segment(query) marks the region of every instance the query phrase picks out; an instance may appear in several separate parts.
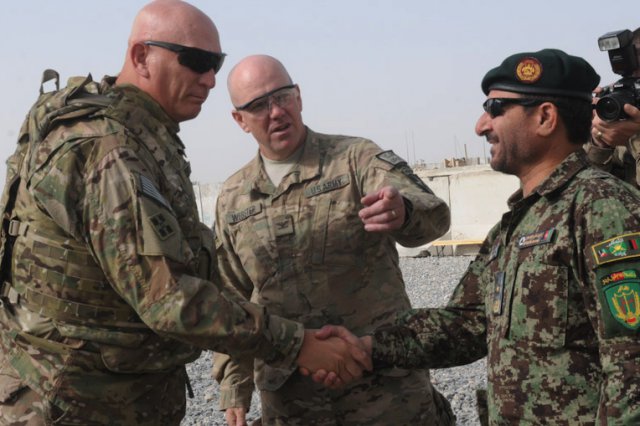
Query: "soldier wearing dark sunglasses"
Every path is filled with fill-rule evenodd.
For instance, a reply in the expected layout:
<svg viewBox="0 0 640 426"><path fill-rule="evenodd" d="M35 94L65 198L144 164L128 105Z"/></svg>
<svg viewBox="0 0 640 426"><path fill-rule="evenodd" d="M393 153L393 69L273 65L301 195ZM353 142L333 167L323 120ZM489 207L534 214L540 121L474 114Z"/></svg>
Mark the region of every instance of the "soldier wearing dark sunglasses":
<svg viewBox="0 0 640 426"><path fill-rule="evenodd" d="M8 177L2 200L0 307L0 424L59 425L178 425L185 414L185 383L190 391L184 364L197 358L202 348L256 357L277 365L300 365L311 369L328 368L347 382L360 376L364 368L370 368L361 350L338 339L328 343L317 340L299 323L273 315L224 288L215 272L212 230L199 222L184 146L178 137L179 123L196 117L211 90L223 61L217 29L209 17L196 8L181 1L159 0L144 7L135 19L122 72L97 84L90 77L71 79L67 88L41 96L23 126L15 154L8 161ZM55 72L47 69L46 76L59 80Z"/></svg>
<svg viewBox="0 0 640 426"><path fill-rule="evenodd" d="M481 86L488 99L474 130L491 145L491 168L518 177L522 187L508 199L509 210L490 231L477 256L458 285L446 307L405 312L393 326L380 328L360 341L370 348L375 366L395 365L417 368L443 368L466 364L487 356L488 408L483 424L500 425L640 425L638 394L640 367L640 190L590 165L581 147L590 137L592 114L591 95L600 78L584 59L554 49L514 54L486 74ZM343 328L329 327L321 333L355 340Z"/></svg>

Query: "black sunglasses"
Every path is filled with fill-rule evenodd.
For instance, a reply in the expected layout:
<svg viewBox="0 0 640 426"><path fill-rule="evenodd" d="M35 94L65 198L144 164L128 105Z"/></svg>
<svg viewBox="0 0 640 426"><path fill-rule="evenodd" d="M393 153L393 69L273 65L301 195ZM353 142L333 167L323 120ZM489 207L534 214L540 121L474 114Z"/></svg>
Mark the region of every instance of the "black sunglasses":
<svg viewBox="0 0 640 426"><path fill-rule="evenodd" d="M542 104L547 101L541 99L521 98L488 98L483 104L483 109L493 118L503 115L506 106L511 104L525 106L533 106Z"/></svg>
<svg viewBox="0 0 640 426"><path fill-rule="evenodd" d="M202 74L207 72L212 69L217 73L222 67L226 53L218 53L172 43L159 41L146 41L142 43L146 45L160 47L171 51L177 53L178 63L197 73Z"/></svg>

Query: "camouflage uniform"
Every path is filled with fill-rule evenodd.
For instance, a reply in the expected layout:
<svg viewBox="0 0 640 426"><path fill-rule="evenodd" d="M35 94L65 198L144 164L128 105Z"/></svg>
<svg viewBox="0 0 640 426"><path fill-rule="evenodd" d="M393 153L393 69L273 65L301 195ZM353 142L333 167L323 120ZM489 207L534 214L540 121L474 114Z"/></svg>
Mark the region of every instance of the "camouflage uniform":
<svg viewBox="0 0 640 426"><path fill-rule="evenodd" d="M79 120L72 113L60 116L44 140L25 151L22 137L15 155L8 160L8 186L19 171L18 188L6 188L2 201L8 238L13 242L3 274L7 280L2 288L0 375L0 420L11 425L28 418L37 424L164 424L179 424L185 410L185 364L198 358L200 348L231 351L292 365L302 342L303 327L291 321L264 314L264 308L248 303L210 281L213 270L213 233L199 222L183 145L177 136L178 127L149 95L130 85L111 87L113 79L106 79L99 86L88 79L78 85L78 92L103 93L108 105Z"/></svg>
<svg viewBox="0 0 640 426"><path fill-rule="evenodd" d="M403 161L391 151L383 151L372 142L361 138L321 135L308 129L301 159L276 188L268 178L259 156L226 181L220 192L217 206L216 227L218 268L225 283L230 283L244 295L265 306L269 312L301 322L308 328L318 328L326 324L342 324L359 335L391 320L396 312L410 308L398 262L396 241L406 246L418 246L441 236L449 227L449 211L445 203L434 195ZM358 424L425 424L439 418L440 424L451 424L453 416L447 401L430 385L428 371L411 372L394 368L376 372L339 391L326 390L298 374L294 369L274 369L256 359L255 382L261 393L263 423L268 424ZM393 233L367 233L358 215L361 196L387 185L396 187L410 206L407 220L401 229ZM231 361L218 353L214 362L217 377L222 387L221 408L249 406L253 384L251 378L253 360Z"/></svg>
<svg viewBox="0 0 640 426"><path fill-rule="evenodd" d="M626 146L621 146L613 148L605 148L597 146L592 143L585 144L584 147L592 164L635 186L640 187L640 173L637 171L640 166L640 132L629 138Z"/></svg>
<svg viewBox="0 0 640 426"><path fill-rule="evenodd" d="M490 232L480 252L457 287L446 308L411 311L399 319L396 325L374 332L374 356L377 363L414 367L442 368L468 363L488 355L488 373L489 421L495 425L532 424L640 424L640 261L640 191L606 173L588 166L586 155L580 150L567 157L546 180L524 199L520 190L509 199L510 210Z"/></svg>

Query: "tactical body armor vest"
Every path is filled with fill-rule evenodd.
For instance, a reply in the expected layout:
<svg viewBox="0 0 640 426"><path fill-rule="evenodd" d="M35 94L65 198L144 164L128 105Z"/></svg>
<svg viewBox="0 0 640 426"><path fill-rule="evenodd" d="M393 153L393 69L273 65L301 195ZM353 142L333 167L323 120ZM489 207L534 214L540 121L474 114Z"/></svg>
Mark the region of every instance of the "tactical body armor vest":
<svg viewBox="0 0 640 426"><path fill-rule="evenodd" d="M118 102L117 98L101 95L99 85L88 78L71 78L66 88L45 94L41 85L41 95L22 126L16 151L8 162L7 178L1 204L2 222L0 253L2 257L2 302L4 309L0 309L0 323L4 323L2 335L4 348L15 348L15 340L55 353L67 353L70 348L58 341L77 342L78 347L95 351L95 363L114 372L142 372L167 371L195 359L200 351L191 346L156 335L139 319L136 313L112 288L85 243L70 236L39 207L29 191L29 182L34 172L46 162L36 154L38 145L56 125L80 119L86 120L102 116L121 122L122 118L108 106ZM201 276L209 278L213 236L206 238L201 227L186 233L193 252L207 259L201 263ZM43 83L54 78L58 88L58 74L48 69L43 77ZM69 141L60 141L51 151L68 148ZM16 349L10 354L16 359L24 358L24 351ZM15 315L22 308L28 315ZM202 249L209 239L211 249ZM37 390L41 383L28 384Z"/></svg>
<svg viewBox="0 0 640 426"><path fill-rule="evenodd" d="M82 319L82 323L125 326L140 326L134 312L112 290L84 244L75 241L67 235L44 213L38 209L28 191L29 179L37 165L35 153L38 145L55 126L61 123L98 114L112 101L98 93L98 85L89 77L72 79L65 89L59 91L59 77L55 71L47 70L44 75L39 98L30 111L20 131L17 150L8 162L7 177L1 203L2 223L0 253L2 257L2 294L10 304L19 303L31 311L57 321L72 322L76 319ZM56 92L43 93L43 83L55 78Z"/></svg>

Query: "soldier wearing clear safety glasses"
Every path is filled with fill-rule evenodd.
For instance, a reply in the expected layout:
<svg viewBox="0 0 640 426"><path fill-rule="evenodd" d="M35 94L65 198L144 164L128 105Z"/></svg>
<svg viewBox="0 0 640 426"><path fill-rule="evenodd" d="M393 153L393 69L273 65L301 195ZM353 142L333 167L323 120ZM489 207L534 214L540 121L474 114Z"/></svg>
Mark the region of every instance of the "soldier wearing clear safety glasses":
<svg viewBox="0 0 640 426"><path fill-rule="evenodd" d="M449 227L449 210L412 171L404 160L364 138L319 134L304 126L301 114L302 106L300 91L280 62L270 56L250 56L236 65L229 75L228 86L233 106L232 116L245 132L251 133L259 145L255 158L226 181L220 191L216 215L216 232L218 269L223 280L273 313L301 322L307 327L319 327L327 323L342 324L360 334L393 320L396 312L410 307L398 263L397 242L406 246L422 245L442 235ZM389 368L364 377L343 389L327 390L299 374L295 365L276 369L250 357L229 357L217 354L214 362L216 378L221 382L221 405L231 426L244 424L254 386L253 371L255 366L255 384L260 391L263 425L454 424L449 404L431 385L428 372Z"/></svg>
<svg viewBox="0 0 640 426"><path fill-rule="evenodd" d="M299 323L272 314L224 289L214 272L213 232L199 220L183 143L178 137L179 123L196 117L214 85L224 58L215 24L204 13L183 1L159 0L144 7L134 21L123 69L119 75L96 84L90 77L70 79L68 87L39 98L21 131L18 148L8 162L8 176L2 200L0 312L0 424L153 425L178 425L185 414L186 363L197 359L202 348L258 357L277 366L299 365L315 370L324 367L339 374L347 382L362 375L362 351L337 339L328 344L318 340ZM57 79L57 73L48 69L45 76Z"/></svg>

